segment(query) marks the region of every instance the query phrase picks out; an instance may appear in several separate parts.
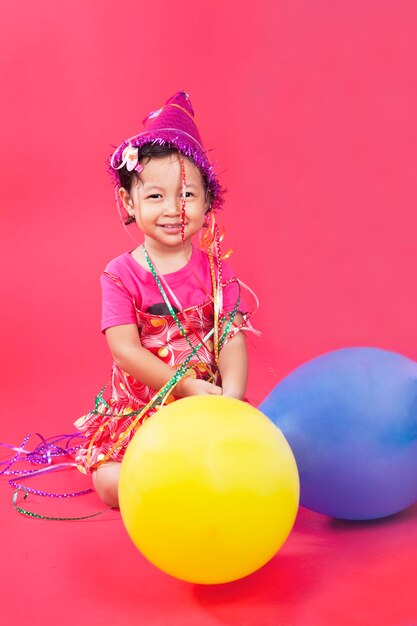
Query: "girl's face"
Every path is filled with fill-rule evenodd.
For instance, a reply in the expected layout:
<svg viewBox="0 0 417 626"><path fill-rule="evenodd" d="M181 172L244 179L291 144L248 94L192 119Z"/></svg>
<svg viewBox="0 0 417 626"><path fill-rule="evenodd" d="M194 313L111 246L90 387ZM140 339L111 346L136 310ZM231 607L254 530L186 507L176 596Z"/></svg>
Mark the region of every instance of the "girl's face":
<svg viewBox="0 0 417 626"><path fill-rule="evenodd" d="M153 158L142 164L144 168L139 177L134 179L130 192L122 188L120 190L120 197L128 213L134 216L139 229L143 232L146 245L153 250L160 253L182 249L181 226L182 185L180 156L175 153L165 157ZM186 181L186 193L184 238L187 249L191 246L191 239L203 226L205 213L209 209L201 173L195 164L186 157L181 157L184 161Z"/></svg>

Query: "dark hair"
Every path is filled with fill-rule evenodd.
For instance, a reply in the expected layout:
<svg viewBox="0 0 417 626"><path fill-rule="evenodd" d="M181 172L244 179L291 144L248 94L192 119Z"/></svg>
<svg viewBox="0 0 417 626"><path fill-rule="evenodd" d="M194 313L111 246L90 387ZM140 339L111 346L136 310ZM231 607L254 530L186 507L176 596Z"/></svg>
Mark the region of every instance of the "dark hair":
<svg viewBox="0 0 417 626"><path fill-rule="evenodd" d="M153 158L163 158L175 154L180 154L176 148L168 145L152 144L146 144L139 150L139 163L146 159L148 161ZM134 180L139 178L138 174L135 170L129 171L127 170L126 166L124 166L118 170L120 185L130 193L132 185ZM209 211L211 210L212 194L208 191L208 184L205 176L200 170L205 191L208 195L209 205L210 206ZM127 225L135 221L134 217L130 216L123 221Z"/></svg>

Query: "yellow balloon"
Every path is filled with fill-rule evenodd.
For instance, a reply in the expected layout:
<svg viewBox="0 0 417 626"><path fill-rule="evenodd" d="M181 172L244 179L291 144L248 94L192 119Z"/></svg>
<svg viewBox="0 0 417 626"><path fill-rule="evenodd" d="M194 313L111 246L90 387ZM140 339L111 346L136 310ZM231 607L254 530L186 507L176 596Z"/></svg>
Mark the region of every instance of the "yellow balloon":
<svg viewBox="0 0 417 626"><path fill-rule="evenodd" d="M289 535L297 514L299 498L299 478L294 456L281 431L259 411L247 403L221 396L193 396L175 402L162 409L141 426L129 445L122 463L119 490L120 509L126 529L136 546L149 561L168 574L189 582L207 584L223 583L241 578L257 570L274 556Z"/></svg>

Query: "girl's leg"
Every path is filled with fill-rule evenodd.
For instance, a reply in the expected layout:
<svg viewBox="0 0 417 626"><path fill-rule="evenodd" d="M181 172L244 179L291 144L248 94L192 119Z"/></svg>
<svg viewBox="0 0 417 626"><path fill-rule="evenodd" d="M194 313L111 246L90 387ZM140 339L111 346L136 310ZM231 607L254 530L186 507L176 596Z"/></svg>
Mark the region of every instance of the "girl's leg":
<svg viewBox="0 0 417 626"><path fill-rule="evenodd" d="M92 472L92 479L94 488L101 500L107 505L111 507L118 507L118 488L121 463L114 461L109 461L100 466L100 467Z"/></svg>

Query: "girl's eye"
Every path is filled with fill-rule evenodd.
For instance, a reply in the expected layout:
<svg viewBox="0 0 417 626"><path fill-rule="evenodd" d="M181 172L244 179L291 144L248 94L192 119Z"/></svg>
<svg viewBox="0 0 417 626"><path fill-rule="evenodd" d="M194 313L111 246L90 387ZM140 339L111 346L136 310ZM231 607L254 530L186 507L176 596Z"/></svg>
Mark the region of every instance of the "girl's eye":
<svg viewBox="0 0 417 626"><path fill-rule="evenodd" d="M162 197L161 194L156 193L154 194L149 195L146 199L152 198L153 199L157 199L161 197Z"/></svg>
<svg viewBox="0 0 417 626"><path fill-rule="evenodd" d="M192 192L187 191L185 194L186 198L188 197L192 197L193 196Z"/></svg>

